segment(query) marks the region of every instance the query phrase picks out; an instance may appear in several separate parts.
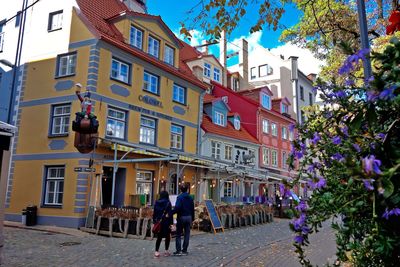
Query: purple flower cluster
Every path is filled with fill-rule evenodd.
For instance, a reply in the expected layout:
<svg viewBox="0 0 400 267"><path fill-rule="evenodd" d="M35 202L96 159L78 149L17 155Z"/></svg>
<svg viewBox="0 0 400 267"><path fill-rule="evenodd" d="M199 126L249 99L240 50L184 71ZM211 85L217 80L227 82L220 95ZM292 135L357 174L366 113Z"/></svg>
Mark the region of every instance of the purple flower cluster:
<svg viewBox="0 0 400 267"><path fill-rule="evenodd" d="M294 219L291 223L294 229L297 233L297 234L294 239L294 242L299 244L303 244L304 240L304 235L307 235L310 231L310 229L307 224L307 217L306 213L309 207L308 207L307 203L303 200L301 200L295 208L300 213L298 218Z"/></svg>
<svg viewBox="0 0 400 267"><path fill-rule="evenodd" d="M315 132L313 136L313 139L311 139L311 143L314 145L316 145L318 142L319 141L321 140L321 135L317 132Z"/></svg>
<svg viewBox="0 0 400 267"><path fill-rule="evenodd" d="M357 144L353 144L353 148L359 153L361 152L361 149L359 145Z"/></svg>
<svg viewBox="0 0 400 267"><path fill-rule="evenodd" d="M308 180L307 183L310 188L314 190L315 189L320 189L326 187L327 183L326 185L326 179L320 176L317 177L318 180L315 182L311 179Z"/></svg>
<svg viewBox="0 0 400 267"><path fill-rule="evenodd" d="M291 193L289 189L287 189L285 185L281 183L279 185L280 194L283 198L288 197L292 196L291 195Z"/></svg>
<svg viewBox="0 0 400 267"><path fill-rule="evenodd" d="M341 131L345 137L348 137L349 135L348 131L348 127L345 125L340 128L341 130Z"/></svg>
<svg viewBox="0 0 400 267"><path fill-rule="evenodd" d="M373 185L370 183L372 183L376 180L372 179L365 179L363 180L364 186L365 188L370 191L373 191L374 189Z"/></svg>
<svg viewBox="0 0 400 267"><path fill-rule="evenodd" d="M332 155L332 159L337 161L340 162L344 161L344 159L345 159L343 155L338 152Z"/></svg>
<svg viewBox="0 0 400 267"><path fill-rule="evenodd" d="M296 149L296 148L292 142L291 147L291 154L293 154L295 158L300 159L303 157L306 152L306 146L305 144L300 142L300 144L299 142L300 150Z"/></svg>
<svg viewBox="0 0 400 267"><path fill-rule="evenodd" d="M369 49L362 49L355 54L350 56L346 59L344 63L338 71L340 75L346 74L349 73L354 70L355 65L361 60L365 60L365 56L369 54Z"/></svg>
<svg viewBox="0 0 400 267"><path fill-rule="evenodd" d="M367 93L367 101L369 102L373 102L377 100L379 96L379 92L378 92L374 90L369 90Z"/></svg>
<svg viewBox="0 0 400 267"><path fill-rule="evenodd" d="M337 145L341 144L342 141L340 137L338 136L334 136L332 139L332 143L336 145Z"/></svg>
<svg viewBox="0 0 400 267"><path fill-rule="evenodd" d="M394 215L396 216L400 216L400 208L395 208L390 210L389 211L387 207L384 213L383 212L382 218L386 218L384 219L389 220L389 217Z"/></svg>
<svg viewBox="0 0 400 267"><path fill-rule="evenodd" d="M365 157L363 160L363 164L364 172L368 175L372 175L376 174L378 175L382 174L382 172L379 167L381 166L381 161L377 159L376 158L374 155L372 155Z"/></svg>
<svg viewBox="0 0 400 267"><path fill-rule="evenodd" d="M383 90L379 95L379 99L384 100L390 100L394 98L395 96L394 92L397 87L394 85L393 85L388 88Z"/></svg>

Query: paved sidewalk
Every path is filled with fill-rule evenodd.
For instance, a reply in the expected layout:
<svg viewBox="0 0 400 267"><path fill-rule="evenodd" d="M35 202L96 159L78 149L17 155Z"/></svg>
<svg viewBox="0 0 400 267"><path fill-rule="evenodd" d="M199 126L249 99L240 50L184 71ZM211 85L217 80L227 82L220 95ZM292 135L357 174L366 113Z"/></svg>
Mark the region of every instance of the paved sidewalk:
<svg viewBox="0 0 400 267"><path fill-rule="evenodd" d="M103 237L94 235L80 236L50 232L37 231L6 227L5 232L4 266L132 266L266 266L295 267L300 266L294 253L292 244L293 236L288 227L288 220L277 219L274 223L227 231L216 235L210 234L204 234L191 237L189 249L191 253L187 256L153 259L155 241ZM334 235L328 227L310 239L316 242L308 251L314 264L323 265L334 256ZM170 251L174 250L174 245L172 241Z"/></svg>

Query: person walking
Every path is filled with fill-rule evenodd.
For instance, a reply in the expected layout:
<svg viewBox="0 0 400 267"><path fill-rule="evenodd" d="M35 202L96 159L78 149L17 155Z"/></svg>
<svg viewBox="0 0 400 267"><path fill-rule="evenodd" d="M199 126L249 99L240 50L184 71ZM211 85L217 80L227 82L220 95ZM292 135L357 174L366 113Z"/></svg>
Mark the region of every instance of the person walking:
<svg viewBox="0 0 400 267"><path fill-rule="evenodd" d="M181 194L177 198L175 207L172 212L173 214L177 213L176 237L176 250L173 255L179 256L184 255L188 255L188 251L187 251L189 244L191 224L194 219L194 202L192 198L188 193L188 186L184 183L180 188ZM181 237L183 231L184 237L183 248L181 245Z"/></svg>
<svg viewBox="0 0 400 267"><path fill-rule="evenodd" d="M171 238L171 230L170 228L173 223L172 211L172 207L171 203L169 199L169 195L167 191L161 191L159 198L156 202L154 206L153 221L154 224L161 221L161 228L159 233L157 233L157 236L155 248L155 253L154 255L156 258L161 257L159 251L162 239L165 238L165 249L164 256L168 256L170 255L169 251L169 247Z"/></svg>

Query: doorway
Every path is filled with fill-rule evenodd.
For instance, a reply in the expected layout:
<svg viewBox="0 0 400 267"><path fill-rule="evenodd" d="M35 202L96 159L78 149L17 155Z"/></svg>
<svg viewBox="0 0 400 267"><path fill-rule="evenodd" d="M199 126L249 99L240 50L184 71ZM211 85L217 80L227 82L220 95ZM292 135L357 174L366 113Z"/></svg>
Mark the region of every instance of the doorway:
<svg viewBox="0 0 400 267"><path fill-rule="evenodd" d="M112 197L113 175L113 167L109 167L105 166L103 167L102 188L102 204L106 206L112 205ZM115 187L114 202L114 206L119 207L124 206L125 189L126 177L126 168L119 168L116 174Z"/></svg>

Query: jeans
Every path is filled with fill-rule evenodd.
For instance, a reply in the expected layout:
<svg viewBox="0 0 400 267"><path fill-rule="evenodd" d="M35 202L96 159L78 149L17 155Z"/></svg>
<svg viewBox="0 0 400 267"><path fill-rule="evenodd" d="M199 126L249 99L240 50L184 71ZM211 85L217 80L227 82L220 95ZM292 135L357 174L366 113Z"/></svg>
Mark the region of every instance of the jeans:
<svg viewBox="0 0 400 267"><path fill-rule="evenodd" d="M177 222L176 231L176 251L181 252L179 251L187 252L188 244L189 246L190 231L192 220L191 216L183 216L179 218L178 218ZM181 239L182 231L184 231L184 238L183 247L182 249L181 243Z"/></svg>

